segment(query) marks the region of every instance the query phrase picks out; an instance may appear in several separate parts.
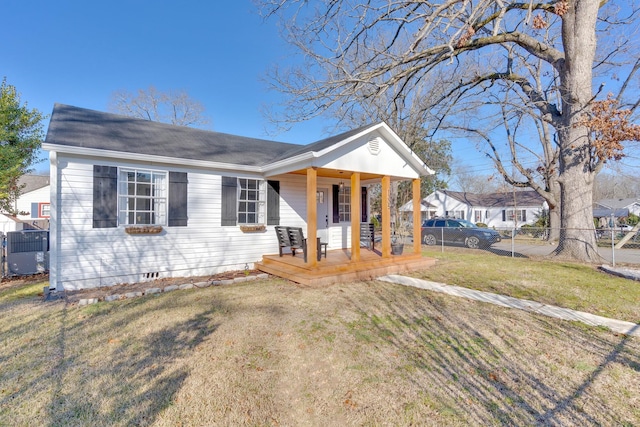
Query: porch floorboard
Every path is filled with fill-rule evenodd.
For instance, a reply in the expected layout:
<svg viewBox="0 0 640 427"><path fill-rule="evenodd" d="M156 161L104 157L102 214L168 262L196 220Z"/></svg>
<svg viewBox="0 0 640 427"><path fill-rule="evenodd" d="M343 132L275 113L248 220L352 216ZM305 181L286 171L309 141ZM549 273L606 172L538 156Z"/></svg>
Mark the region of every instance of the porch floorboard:
<svg viewBox="0 0 640 427"><path fill-rule="evenodd" d="M290 254L285 254L281 257L277 254L264 255L261 262L256 263L256 268L261 271L305 285L312 286L319 286L359 280L368 280L388 274L397 274L413 270L426 269L435 264L436 260L412 252L399 255L393 255L389 258L382 258L380 252L361 248L360 261L352 263L350 250L345 249L335 250L329 250L326 257L322 257L317 266L313 268L304 263L302 252L298 253L295 257Z"/></svg>

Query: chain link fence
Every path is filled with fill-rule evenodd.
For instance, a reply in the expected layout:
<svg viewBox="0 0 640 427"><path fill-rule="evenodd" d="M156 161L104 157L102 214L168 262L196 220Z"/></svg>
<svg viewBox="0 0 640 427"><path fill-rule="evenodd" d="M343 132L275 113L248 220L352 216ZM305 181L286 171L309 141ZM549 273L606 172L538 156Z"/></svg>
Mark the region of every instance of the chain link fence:
<svg viewBox="0 0 640 427"><path fill-rule="evenodd" d="M640 265L640 232L621 228L587 229L562 229L554 231L548 228L526 227L510 229L443 227L422 227L421 232L421 240L422 244L445 251L449 248L464 247L491 252L502 256L521 257L552 257L558 248L558 242L568 239L576 239L582 242L595 242L595 248L599 256L599 262L613 265L620 264L635 264Z"/></svg>

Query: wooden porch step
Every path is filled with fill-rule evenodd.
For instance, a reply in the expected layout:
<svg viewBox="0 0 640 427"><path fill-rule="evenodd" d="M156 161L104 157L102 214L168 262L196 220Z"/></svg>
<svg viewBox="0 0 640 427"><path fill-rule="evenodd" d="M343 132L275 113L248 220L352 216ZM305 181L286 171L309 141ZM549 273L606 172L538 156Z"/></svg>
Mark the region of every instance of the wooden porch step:
<svg viewBox="0 0 640 427"><path fill-rule="evenodd" d="M345 255L341 259L335 255L327 260L323 259L314 269L308 266L300 259L285 256L281 257L268 255L264 256L262 261L255 264L258 270L308 286L321 286L360 280L370 280L384 275L402 273L414 270L426 269L435 264L436 260L431 258L425 258L418 254L411 254L386 258L368 256L359 262L351 262Z"/></svg>

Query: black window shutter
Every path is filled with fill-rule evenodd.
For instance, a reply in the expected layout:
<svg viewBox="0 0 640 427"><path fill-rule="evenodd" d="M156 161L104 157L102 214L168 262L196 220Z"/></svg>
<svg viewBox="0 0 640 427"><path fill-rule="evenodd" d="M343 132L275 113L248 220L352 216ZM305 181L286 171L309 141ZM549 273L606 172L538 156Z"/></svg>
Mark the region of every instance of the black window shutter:
<svg viewBox="0 0 640 427"><path fill-rule="evenodd" d="M280 185L279 181L272 181L268 180L267 183L267 225L280 225Z"/></svg>
<svg viewBox="0 0 640 427"><path fill-rule="evenodd" d="M367 187L361 187L361 222L363 223L367 223L369 222L367 209L368 208L367 201Z"/></svg>
<svg viewBox="0 0 640 427"><path fill-rule="evenodd" d="M522 221L525 222L527 221L526 216L526 210L522 210Z"/></svg>
<svg viewBox="0 0 640 427"><path fill-rule="evenodd" d="M233 177L228 177L222 176L222 198L221 202L222 208L221 226L235 226L237 219L237 178Z"/></svg>
<svg viewBox="0 0 640 427"><path fill-rule="evenodd" d="M187 173L179 172L169 172L169 186L168 215L168 226L187 226L188 221L187 200L187 186L188 182L187 177Z"/></svg>
<svg viewBox="0 0 640 427"><path fill-rule="evenodd" d="M506 211L504 210L502 210L502 220L503 222L506 221Z"/></svg>
<svg viewBox="0 0 640 427"><path fill-rule="evenodd" d="M339 210L339 194L340 190L339 185L333 185L332 191L333 211L333 223L339 223L340 221Z"/></svg>
<svg viewBox="0 0 640 427"><path fill-rule="evenodd" d="M94 165L93 172L93 228L110 228L117 227L117 220L118 216L117 205L117 175L118 171L117 167Z"/></svg>

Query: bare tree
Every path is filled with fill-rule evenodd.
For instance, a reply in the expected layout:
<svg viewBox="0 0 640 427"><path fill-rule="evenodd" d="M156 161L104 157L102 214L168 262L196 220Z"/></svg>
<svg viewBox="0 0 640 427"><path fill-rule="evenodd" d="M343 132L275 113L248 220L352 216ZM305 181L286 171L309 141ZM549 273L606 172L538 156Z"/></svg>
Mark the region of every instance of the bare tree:
<svg viewBox="0 0 640 427"><path fill-rule="evenodd" d="M455 83L455 91L440 103L430 105L436 116L436 128L455 115L456 122L465 124L484 119L494 120L498 116L477 105L469 107L468 99L503 98L506 86L521 97L553 131L557 154L555 173L560 191L560 225L564 230L556 254L584 261L598 261L598 256L592 220L592 190L595 177L609 158L606 150L597 150L594 130L586 119L598 94L593 91L593 67L613 65L611 58L617 48L604 57L596 57L597 31L617 22L616 9L605 1L585 0L561 0L544 3L498 0L449 0L444 2L400 1L337 2L333 1L300 2L291 0L263 0L263 9L267 15L281 16L288 41L305 54L305 65L297 70L275 70L273 75L275 87L292 97L285 111L285 121L296 121L322 114L332 108L347 110L364 98L379 96L395 87L403 87L395 96L410 98L417 86L438 76L449 76L446 84ZM527 68L536 60L544 65L541 91Z"/></svg>
<svg viewBox="0 0 640 427"><path fill-rule="evenodd" d="M598 175L594 187L594 201L597 202L604 199L617 199L640 198L640 181L638 181L636 174L628 174L621 170L618 170L613 173L602 173Z"/></svg>
<svg viewBox="0 0 640 427"><path fill-rule="evenodd" d="M204 115L205 108L201 103L193 99L183 90L164 92L159 91L152 85L147 90L139 89L135 94L124 90L114 92L108 109L113 112L143 119L183 126L204 127L210 123L209 118Z"/></svg>
<svg viewBox="0 0 640 427"><path fill-rule="evenodd" d="M450 187L457 191L481 194L491 193L500 191L502 187L499 177L494 174L483 174L475 172L466 165L454 162L452 169L452 182Z"/></svg>

